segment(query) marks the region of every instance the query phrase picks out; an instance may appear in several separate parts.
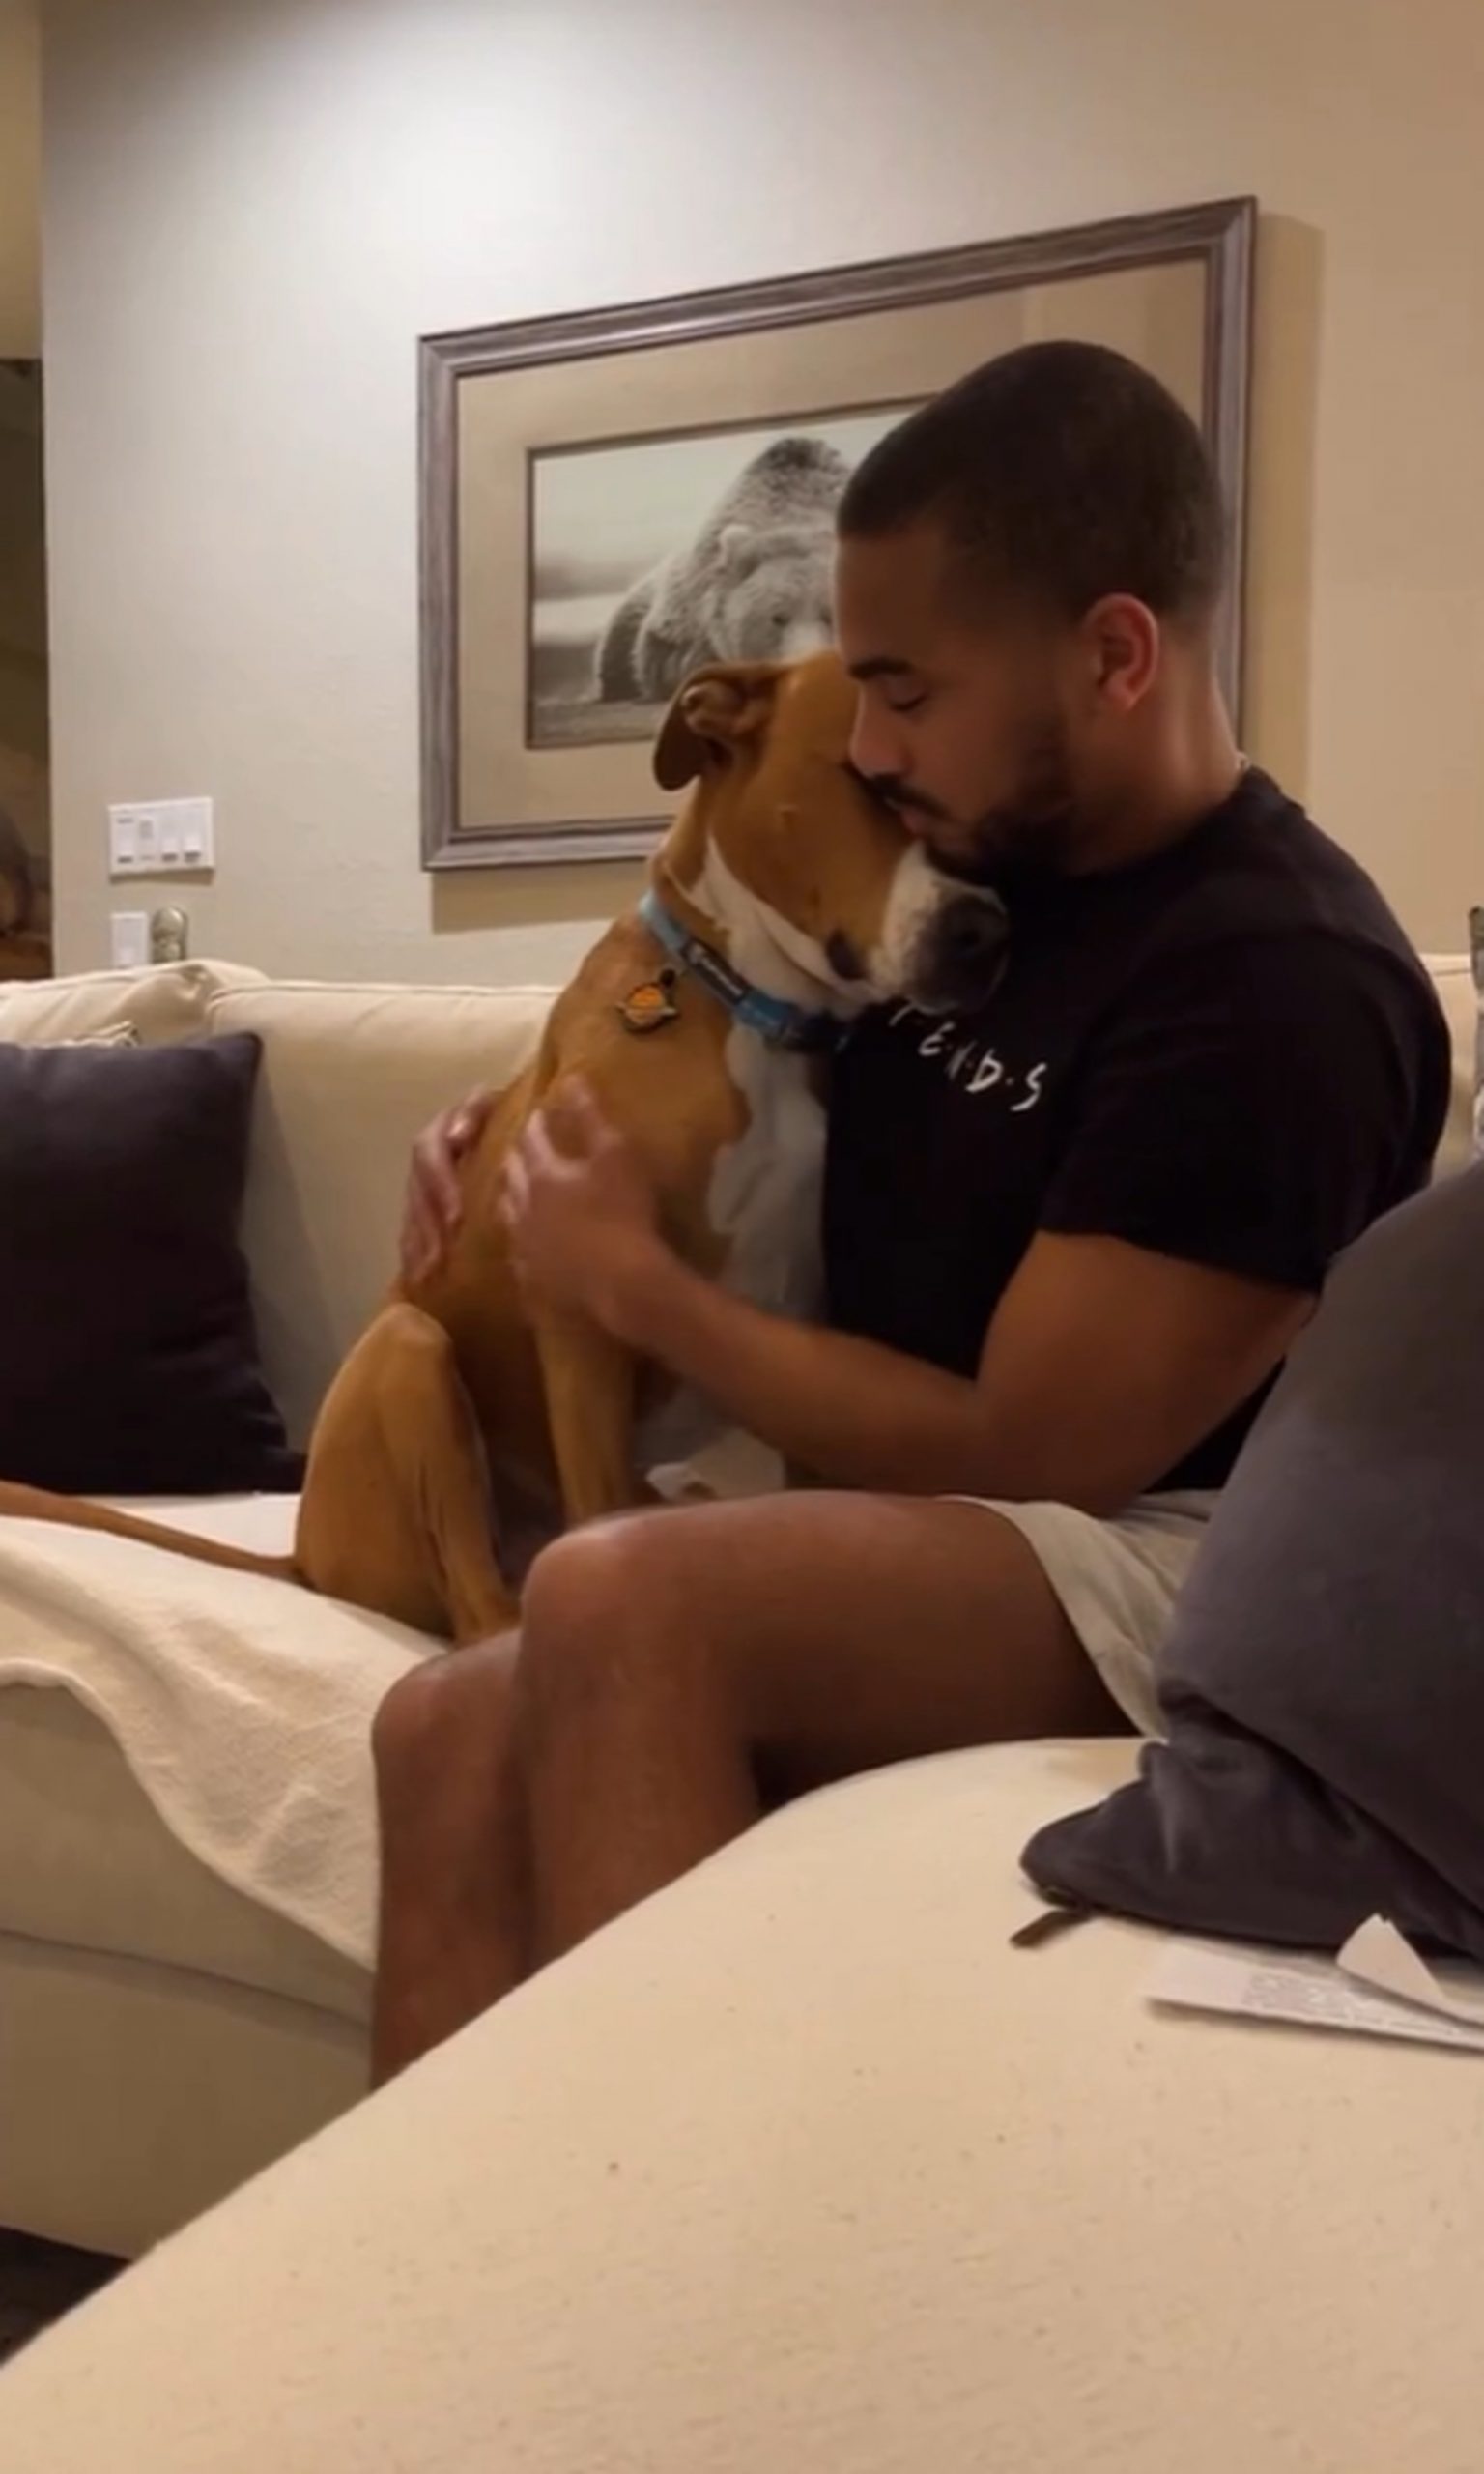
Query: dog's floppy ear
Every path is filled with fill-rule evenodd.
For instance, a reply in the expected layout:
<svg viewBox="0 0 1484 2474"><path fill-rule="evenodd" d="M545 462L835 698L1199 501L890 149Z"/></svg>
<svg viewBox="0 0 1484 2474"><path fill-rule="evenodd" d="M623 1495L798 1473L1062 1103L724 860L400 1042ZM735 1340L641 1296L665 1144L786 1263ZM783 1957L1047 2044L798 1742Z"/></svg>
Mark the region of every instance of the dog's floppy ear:
<svg viewBox="0 0 1484 2474"><path fill-rule="evenodd" d="M695 674L678 691L662 725L654 750L654 773L659 785L667 791L679 791L698 777L713 758L728 760L737 747L763 730L771 715L778 683L785 673L785 664L758 662L712 665Z"/></svg>

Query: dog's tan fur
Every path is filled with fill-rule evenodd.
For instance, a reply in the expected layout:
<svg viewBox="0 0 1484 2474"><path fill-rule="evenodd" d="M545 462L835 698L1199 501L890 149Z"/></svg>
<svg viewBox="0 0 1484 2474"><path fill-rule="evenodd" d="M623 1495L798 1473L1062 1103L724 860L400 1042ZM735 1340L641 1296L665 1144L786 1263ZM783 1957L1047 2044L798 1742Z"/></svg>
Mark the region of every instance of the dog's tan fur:
<svg viewBox="0 0 1484 2474"><path fill-rule="evenodd" d="M0 1512L109 1531L231 1568L272 1573L463 1644L507 1626L516 1615L515 1594L496 1556L492 1492L556 1506L568 1526L618 1510L636 1500L635 1419L660 1378L596 1328L527 1309L499 1210L505 1160L531 1115L579 1075L635 1147L654 1183L668 1235L685 1259L712 1275L724 1271L725 1244L707 1209L715 1163L745 1132L748 1105L727 1066L731 1018L718 1001L688 981L675 1021L642 1038L626 1027L620 1007L668 959L634 912L614 924L555 1005L533 1063L499 1100L465 1168L461 1231L441 1268L411 1288L399 1287L340 1369L316 1424L292 1559L262 1558L73 1500L0 1483ZM845 771L854 695L838 664L828 655L785 672L765 664L713 669L682 690L658 740L655 768L664 787L696 786L654 863L663 899L719 946L726 935L691 902L710 855L820 954L831 935L844 935L861 956L876 950L905 846L901 830Z"/></svg>

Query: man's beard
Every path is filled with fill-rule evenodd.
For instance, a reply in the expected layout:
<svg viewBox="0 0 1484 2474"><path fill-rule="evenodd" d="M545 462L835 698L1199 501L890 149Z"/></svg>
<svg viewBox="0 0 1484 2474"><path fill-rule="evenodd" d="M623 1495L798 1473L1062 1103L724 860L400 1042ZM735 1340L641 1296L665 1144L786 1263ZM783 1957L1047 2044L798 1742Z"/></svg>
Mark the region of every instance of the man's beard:
<svg viewBox="0 0 1484 2474"><path fill-rule="evenodd" d="M952 829L952 840L940 845L932 835L928 838L936 863L945 874L1005 893L1067 873L1078 843L1081 823L1073 794L1065 725L1054 715L1026 734L1014 795L980 816L970 827L963 828L935 801L903 784L888 786L886 793L898 810Z"/></svg>

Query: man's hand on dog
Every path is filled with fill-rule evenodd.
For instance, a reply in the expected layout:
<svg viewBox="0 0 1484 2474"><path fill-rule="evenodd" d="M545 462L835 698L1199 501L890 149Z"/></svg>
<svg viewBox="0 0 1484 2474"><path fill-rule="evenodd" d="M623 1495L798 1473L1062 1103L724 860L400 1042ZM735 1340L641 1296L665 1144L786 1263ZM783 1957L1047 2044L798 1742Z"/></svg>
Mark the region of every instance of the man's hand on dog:
<svg viewBox="0 0 1484 2474"><path fill-rule="evenodd" d="M491 1090L478 1091L439 1116L417 1138L413 1152L400 1241L402 1279L410 1285L425 1279L441 1267L464 1215L459 1169L482 1133L499 1095Z"/></svg>
<svg viewBox="0 0 1484 2474"><path fill-rule="evenodd" d="M660 1232L654 1189L633 1147L606 1118L587 1084L576 1079L531 1119L506 1164L503 1212L519 1275L528 1296L560 1311L578 1313L620 1334L636 1280L664 1261L669 1251Z"/></svg>

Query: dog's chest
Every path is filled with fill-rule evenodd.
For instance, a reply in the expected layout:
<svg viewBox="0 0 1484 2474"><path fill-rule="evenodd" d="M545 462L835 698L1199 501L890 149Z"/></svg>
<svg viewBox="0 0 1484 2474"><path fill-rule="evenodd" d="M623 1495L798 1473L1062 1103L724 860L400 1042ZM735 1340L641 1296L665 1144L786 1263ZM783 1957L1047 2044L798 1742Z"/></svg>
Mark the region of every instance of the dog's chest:
<svg viewBox="0 0 1484 2474"><path fill-rule="evenodd" d="M825 1120L806 1059L766 1046L752 1033L738 1028L728 1038L726 1064L748 1111L744 1133L717 1155L707 1193L707 1218L727 1251L720 1277L727 1289L765 1309L797 1320L817 1319L824 1298L820 1235ZM659 1493L672 1500L686 1494L722 1495L769 1491L784 1483L783 1464L775 1453L723 1425L709 1402L683 1387L642 1421L638 1462Z"/></svg>
<svg viewBox="0 0 1484 2474"><path fill-rule="evenodd" d="M823 1299L820 1238L825 1120L806 1058L769 1046L746 1030L736 1029L727 1043L727 1065L749 1114L743 1135L718 1154L708 1189L707 1217L727 1250L722 1278L728 1289L771 1311L805 1320L816 1318Z"/></svg>

